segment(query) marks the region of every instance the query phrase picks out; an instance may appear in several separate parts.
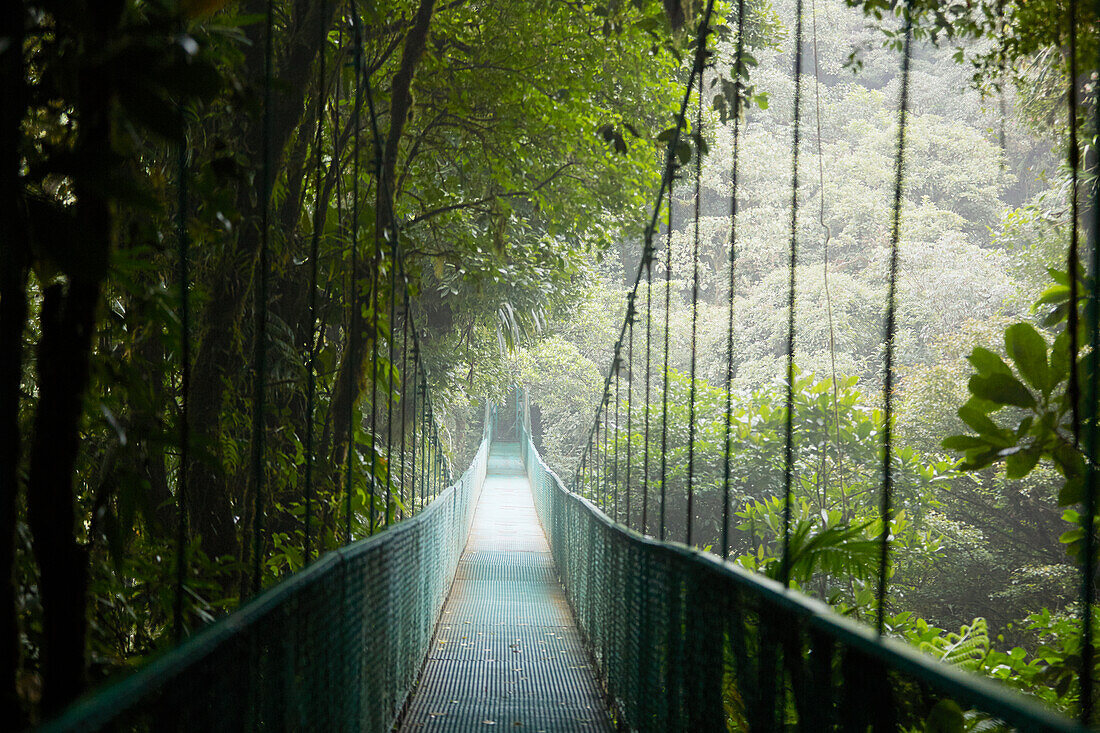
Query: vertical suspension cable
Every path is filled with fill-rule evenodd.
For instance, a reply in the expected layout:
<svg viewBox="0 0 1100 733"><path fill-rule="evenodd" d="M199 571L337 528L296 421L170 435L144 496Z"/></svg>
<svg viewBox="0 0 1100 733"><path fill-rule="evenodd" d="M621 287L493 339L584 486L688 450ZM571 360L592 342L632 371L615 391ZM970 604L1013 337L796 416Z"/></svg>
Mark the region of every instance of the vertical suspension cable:
<svg viewBox="0 0 1100 733"><path fill-rule="evenodd" d="M706 39L710 32L710 21L714 6L714 0L709 0L698 27L695 64L687 82L682 102L676 118L676 125L669 135L664 174L646 233L648 246L659 221L666 191L671 199L673 182L677 166L675 160L680 144L682 130L696 77L695 70L705 66L707 56ZM668 342L669 330L667 326L668 320L670 287L666 287L665 369L665 387L663 401L662 445L667 445ZM665 512L667 465L662 454L662 520ZM589 434L590 443L599 426L599 408ZM627 327L624 320L616 346L616 357ZM640 264L633 286L635 295L639 285L643 268ZM604 400L609 399L608 391L612 374L609 370L604 387ZM666 286L671 274L671 257L666 268ZM669 224L671 224L671 200L669 206ZM669 244L671 244L671 225L669 231ZM606 413L606 404L601 407ZM596 452L600 449L597 443Z"/></svg>
<svg viewBox="0 0 1100 733"><path fill-rule="evenodd" d="M437 416L433 421L433 439L434 443L433 448L435 490L432 496L433 500L438 497L442 490L441 482L442 478L442 454L440 438L438 427Z"/></svg>
<svg viewBox="0 0 1100 733"><path fill-rule="evenodd" d="M419 434L416 438L416 442L419 447L419 458L416 467L417 479L414 483L413 489L414 493L414 515L422 504L423 493L425 444L426 404L426 385L421 372L422 366L420 362L418 346L414 340L415 357L417 372L420 376L420 384L418 391L420 402L418 417L419 425Z"/></svg>
<svg viewBox="0 0 1100 733"><path fill-rule="evenodd" d="M266 346L270 223L272 184L272 123L273 37L274 15L273 0L267 0L265 19L265 62L263 95L264 103L261 139L261 236L254 293L253 407L251 445L251 470L253 486L252 567L251 595L259 593L262 581L263 485L264 474L263 465L264 442L263 429L266 389Z"/></svg>
<svg viewBox="0 0 1100 733"><path fill-rule="evenodd" d="M429 488L428 464L428 452L429 442L428 433L430 424L429 419L428 384L424 371L423 361L421 361L421 467L420 498L419 506L421 510L425 507Z"/></svg>
<svg viewBox="0 0 1100 733"><path fill-rule="evenodd" d="M696 92L695 149L694 214L693 245L692 313L691 322L688 440L687 489L686 518L686 537L685 542L688 546L692 546L694 519L694 475L697 374L697 329L698 317L700 228L701 206L701 189L703 134L702 100L707 38L708 33L705 29L699 42L704 46L698 62L698 87Z"/></svg>
<svg viewBox="0 0 1100 733"><path fill-rule="evenodd" d="M369 74L364 80L362 57L362 31L357 2L352 2L351 9L354 29L354 100L352 126L353 130L353 155L352 206L350 246L350 276L352 280L349 308L348 361L354 371L358 371L359 349L362 339L362 331L360 299L361 291L358 273L358 245L360 202L359 190L361 149L360 144L360 111L362 104L363 87L370 89ZM354 390L359 388L350 384L346 418L347 423L344 494L345 534L346 541L351 541L353 478L353 469L356 419Z"/></svg>
<svg viewBox="0 0 1100 733"><path fill-rule="evenodd" d="M609 407L610 397L609 393L605 392L604 399L604 435L603 458L604 489L602 500L602 507L606 514L608 510L609 504L609 492L608 479L609 473L607 469L608 455L608 436L610 432L609 411Z"/></svg>
<svg viewBox="0 0 1100 733"><path fill-rule="evenodd" d="M633 352L634 308L635 290L631 295L628 302L628 336L627 359L627 400L625 474L624 488L625 502L625 523L629 528L631 524L631 470L632 454L633 372Z"/></svg>
<svg viewBox="0 0 1100 733"><path fill-rule="evenodd" d="M727 363L725 391L725 407L723 469L722 557L727 560L729 551L729 531L731 502L730 491L731 480L732 386L734 374L734 361L733 348L736 283L736 271L737 249L736 229L738 208L737 194L738 190L740 126L742 103L742 67L744 62L745 0L738 0L737 38L735 51L734 68L736 77L734 81L735 95L733 102L733 125L731 159L731 172L729 261L727 339Z"/></svg>
<svg viewBox="0 0 1100 733"><path fill-rule="evenodd" d="M613 519L619 522L619 495L620 491L619 458L619 452L620 432L619 428L620 418L620 404L621 400L620 391L620 380L621 365L620 354L621 342L616 343L613 369L615 384L614 434L613 447Z"/></svg>
<svg viewBox="0 0 1100 733"><path fill-rule="evenodd" d="M599 414L602 404L597 410L597 418L594 430L594 453L592 461L592 467L594 479L594 483L592 499L595 504L600 505L601 486L600 485L601 478L600 463L600 425Z"/></svg>
<svg viewBox="0 0 1100 733"><path fill-rule="evenodd" d="M387 399L387 435L386 458L386 490L385 517L387 528L390 523L390 518L394 509L392 505L392 478L393 474L392 457L393 429L394 377L395 346L396 292L397 280L396 273L397 269L396 264L397 257L396 248L397 244L395 239L391 248L391 254L394 260L390 265L390 291L389 295L390 305L388 331Z"/></svg>
<svg viewBox="0 0 1100 733"><path fill-rule="evenodd" d="M1075 445L1079 445L1081 430L1080 407L1080 386L1077 356L1079 352L1078 333L1078 276L1080 261L1078 249L1079 229L1078 223L1079 211L1079 168L1080 164L1077 129L1078 107L1077 90L1076 32L1078 7L1077 0L1069 0L1068 13L1069 36L1068 83L1068 160L1071 172L1070 191L1070 206L1071 232L1067 260L1070 296L1067 323L1070 353L1067 398L1070 403L1072 430Z"/></svg>
<svg viewBox="0 0 1100 733"><path fill-rule="evenodd" d="M428 425L430 430L429 437L429 471L428 502L434 500L438 493L437 471L438 455L438 450L436 424L436 416L434 412L434 406L429 398L428 406L429 410L429 420Z"/></svg>
<svg viewBox="0 0 1100 733"><path fill-rule="evenodd" d="M803 23L803 0L797 0L794 71L794 99L792 145L792 192L790 230L790 246L788 296L788 342L786 370L784 476L783 549L781 571L782 583L789 588L790 576L790 536L793 469L793 428L795 349L795 298L797 251L799 150L800 138L800 118Z"/></svg>
<svg viewBox="0 0 1100 733"><path fill-rule="evenodd" d="M426 507L433 497L432 483L433 479L434 418L431 401L427 391L427 384L425 380L425 417L424 428L425 432L424 459L424 494L422 498L422 508Z"/></svg>
<svg viewBox="0 0 1100 733"><path fill-rule="evenodd" d="M647 236L645 252L646 282L645 386L644 441L641 526L640 530L643 535L648 535L648 506L650 458L649 454L651 378L652 275L653 239L652 227L647 232Z"/></svg>
<svg viewBox="0 0 1100 733"><path fill-rule="evenodd" d="M668 182L668 207L666 228L665 267L663 366L662 419L661 452L660 466L661 482L659 508L659 539L664 542L666 533L667 467L668 433L668 394L670 386L669 371L670 321L672 256L673 188L673 179L670 175Z"/></svg>
<svg viewBox="0 0 1100 733"><path fill-rule="evenodd" d="M322 224L322 149L326 72L326 58L327 34L324 22L319 24L319 57L318 62L314 176L315 199L309 257L310 261L308 309L310 326L308 340L304 495L304 565L308 565L312 558L311 530L313 506L314 421L316 390L317 316L317 286L320 231ZM321 15L326 16L327 0L323 0Z"/></svg>
<svg viewBox="0 0 1100 733"><path fill-rule="evenodd" d="M177 476L176 579L173 613L174 640L177 645L182 641L184 633L184 599L189 559L187 514L188 508L188 465L190 458L190 430L189 411L191 359L190 354L190 305L189 300L190 278L190 245L187 218L190 207L187 168L187 137L185 131L182 142L177 146L177 230L181 360L179 428L179 460ZM179 110L180 121L184 122L185 115L182 105Z"/></svg>
<svg viewBox="0 0 1100 733"><path fill-rule="evenodd" d="M884 632L885 606L890 533L892 516L893 471L892 466L893 432L892 424L896 314L896 298L902 202L904 183L904 171L912 33L912 15L906 6L900 97L898 116L897 152L893 200L890 264L885 333L886 350L883 395L883 432L884 438L882 462L883 481L881 501L882 532L880 538L877 597L876 627L880 637Z"/></svg>
<svg viewBox="0 0 1100 733"><path fill-rule="evenodd" d="M590 436L588 445L585 456L587 460L586 487L586 498L594 499L595 495L594 481L595 461L595 457L592 440Z"/></svg>
<svg viewBox="0 0 1100 733"><path fill-rule="evenodd" d="M403 302L404 309L403 326L402 360L401 371L400 400L401 417L400 422L400 469L399 502L401 506L401 519L405 519L405 495L406 481L405 477L406 463L406 434L407 430L406 419L407 412L406 397L408 392L407 383L408 351L409 322L411 315L411 309L406 286L406 291Z"/></svg>
<svg viewBox="0 0 1100 733"><path fill-rule="evenodd" d="M998 138L1000 154L1000 167L1002 174L1006 171L1007 163L1007 138L1006 131L1007 109L1006 91L1007 77L1007 61L1006 16L1005 0L997 0L996 11L996 18L998 41L997 59L998 65L998 103L1000 116L999 121L999 133Z"/></svg>
<svg viewBox="0 0 1100 733"><path fill-rule="evenodd" d="M369 534L373 535L376 528L376 514L377 482L376 478L377 464L377 375L379 318L378 320L380 273L382 258L382 239L385 232L377 231L377 225L374 234L374 246L371 279L371 317L372 321L370 378L371 382L371 411L370 415L371 435L370 445L369 502ZM376 134L375 139L376 173L376 185L381 192L382 184L381 153ZM379 192L379 200L385 195ZM370 94L368 80L368 99Z"/></svg>
<svg viewBox="0 0 1100 733"><path fill-rule="evenodd" d="M419 398L418 400L419 380L418 372L419 362L417 345L414 339L413 348L413 354L412 377L413 376L411 414L410 467L409 486L410 490L409 509L411 515L416 516L416 501L418 473L417 456Z"/></svg>

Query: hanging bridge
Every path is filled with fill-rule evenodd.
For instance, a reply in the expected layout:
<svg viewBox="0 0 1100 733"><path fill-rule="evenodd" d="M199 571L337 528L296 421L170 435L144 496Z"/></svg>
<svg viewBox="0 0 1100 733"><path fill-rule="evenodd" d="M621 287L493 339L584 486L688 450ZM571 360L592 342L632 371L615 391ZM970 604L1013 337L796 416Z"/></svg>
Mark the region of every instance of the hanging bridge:
<svg viewBox="0 0 1100 733"><path fill-rule="evenodd" d="M469 468L422 511L392 528L329 554L115 685L79 702L42 730L289 730L458 731L758 730L937 730L937 711L954 704L972 717L1022 730L1078 730L1076 724L992 682L962 673L832 611L823 604L683 544L653 540L617 523L590 501L566 488L537 452L522 408L511 429L502 429L497 410L488 410L483 441Z"/></svg>
<svg viewBox="0 0 1100 733"><path fill-rule="evenodd" d="M371 393L371 435L385 434L385 448L370 444L368 538L355 539L352 528L353 449L348 449L345 545L313 559L307 544L306 566L131 674L84 697L42 728L49 731L146 730L567 731L884 730L1080 730L1080 725L1020 694L937 661L884 633L883 618L889 531L883 531L877 626L862 625L788 586L726 562L730 475L737 470L726 458L722 556L697 548L693 542L692 477L695 441L695 313L693 309L685 542L666 539L665 457L668 449L668 283L672 270L671 245L666 245L662 415L650 425L650 376L660 372L661 345L650 333L659 320L651 301L662 210L671 194L692 93L703 87L709 31L704 23L638 270L591 431L574 475L565 482L543 461L533 439L528 398L518 389L507 404L485 406L481 441L468 468L455 480L443 450L411 307L411 296L396 232L388 245L376 236L370 288L371 348ZM894 291L904 154L905 102L911 31L905 29L887 345L883 526L890 524L890 442ZM795 254L798 200L792 196L790 324L787 385L793 384ZM698 302L700 163L696 154L693 307ZM791 402L788 392L786 506L790 505ZM793 190L798 191L798 98L796 90ZM734 157L731 229L736 232L737 163ZM304 536L311 541L312 497L307 492ZM264 377L262 347L256 377L261 415ZM644 381L644 427L630 424L635 417ZM697 93L695 136L703 129L702 95ZM1089 646L1081 686L1091 691ZM359 332L360 308L352 308L349 331ZM644 434L641 447L619 435ZM348 445L357 441L349 414ZM258 590L260 553L253 552ZM315 379L314 353L310 351L309 377ZM312 380L308 423L313 430ZM732 291L729 358L732 371ZM650 506L652 485L662 491Z"/></svg>

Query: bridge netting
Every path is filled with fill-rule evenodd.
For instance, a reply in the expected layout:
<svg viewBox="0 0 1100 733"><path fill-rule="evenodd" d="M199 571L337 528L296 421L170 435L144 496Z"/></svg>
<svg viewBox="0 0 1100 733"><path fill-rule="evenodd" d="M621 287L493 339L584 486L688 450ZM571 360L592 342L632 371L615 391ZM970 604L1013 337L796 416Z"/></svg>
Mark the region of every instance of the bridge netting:
<svg viewBox="0 0 1100 733"><path fill-rule="evenodd" d="M522 399L513 413L521 455L556 567L613 717L620 729L645 731L896 730L1082 730L1076 723L995 683L965 674L839 615L820 602L684 544L654 540L612 520L589 500L567 489L535 449ZM469 468L422 512L376 535L330 553L132 675L81 701L43 729L50 731L147 730L327 730L390 731L400 719L418 680L467 539L486 472L496 419L496 409L486 411L486 434Z"/></svg>
<svg viewBox="0 0 1100 733"><path fill-rule="evenodd" d="M837 613L824 604L701 550L648 537L612 519L588 499L569 490L543 460L530 437L530 420L521 419L521 450L540 517L564 588L621 729L644 731L1012 730L1045 731L1083 730L1076 723L996 683L960 671Z"/></svg>
<svg viewBox="0 0 1100 733"><path fill-rule="evenodd" d="M128 677L72 706L65 714L42 729L48 731L298 730L391 731L418 677L462 553L485 476L494 420L487 412L485 434L473 461L460 478L420 512L381 533L331 552Z"/></svg>

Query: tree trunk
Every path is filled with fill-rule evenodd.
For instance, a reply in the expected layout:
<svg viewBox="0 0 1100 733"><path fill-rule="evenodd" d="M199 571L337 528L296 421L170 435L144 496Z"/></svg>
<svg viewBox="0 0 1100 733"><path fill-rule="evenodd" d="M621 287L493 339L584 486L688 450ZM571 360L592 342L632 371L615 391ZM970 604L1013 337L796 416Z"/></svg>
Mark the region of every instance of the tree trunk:
<svg viewBox="0 0 1100 733"><path fill-rule="evenodd" d="M0 98L6 100L0 106L0 720L9 720L18 729L24 726L25 720L16 689L16 677L20 661L14 573L16 520L21 452L19 414L23 337L27 314L26 282L29 250L22 207L19 143L21 136L20 129L26 106L26 95L22 54L25 11L21 2L0 3L0 37L8 39L8 49L0 54Z"/></svg>
<svg viewBox="0 0 1100 733"><path fill-rule="evenodd" d="M400 64L391 84L390 97L390 126L384 142L379 183L376 188L375 223L375 238L382 237L383 233L394 231L393 207L395 200L395 174L399 147L412 104L411 85L426 47L435 0L421 0L412 26L406 35ZM366 306L370 293L360 297L360 306L353 309L353 320L346 352L342 355L332 402L333 442L332 458L334 466L339 466L347 449L348 417L366 382L369 351L364 347L363 328L359 315ZM365 264L355 275L358 282L370 274ZM372 262L368 267L377 269L378 265ZM371 339L377 339L377 334L371 334Z"/></svg>
<svg viewBox="0 0 1100 733"><path fill-rule="evenodd" d="M192 424L209 430L212 444L221 418L226 382L242 376L241 361L234 347L235 337L245 313L246 300L251 292L251 276L261 243L258 209L267 202L252 202L255 190L242 184L237 197L238 210L244 215L237 242L220 271L224 274L209 284L209 303L198 321L207 325L197 348L193 369L191 404ZM289 39L276 61L279 79L272 96L271 144L276 171L288 141L301 121L310 70L318 52L319 24L330 28L336 3L297 3L289 26L281 36ZM210 557L238 554L234 508L225 474L195 453L189 464L192 530L201 535L203 549ZM249 32L251 42L246 51L246 69L249 89L258 94L265 75L260 24L252 25ZM262 125L245 118L238 146L242 153L258 160L262 142ZM252 0L242 11L246 13L263 13L267 7L263 0Z"/></svg>
<svg viewBox="0 0 1100 733"><path fill-rule="evenodd" d="M44 671L43 713L55 713L82 692L85 677L87 578L87 548L80 543L75 515L74 469L79 447L79 431L84 395L88 383L97 307L114 234L114 221L110 203L98 186L98 174L74 177L75 218L69 235L83 253L80 264L67 274L67 283L50 285L44 292L37 364L39 397L35 418L28 487L28 515L34 553L40 570L39 587L43 609ZM81 132L76 155L111 149L110 83L100 70L90 68L80 74L76 110ZM104 40L93 35L87 39L91 44Z"/></svg>
<svg viewBox="0 0 1100 733"><path fill-rule="evenodd" d="M40 570L40 595L43 608L44 672L43 712L54 713L78 695L83 686L85 662L87 559L86 549L77 541L74 506L73 473L79 443L78 430L83 394L88 381L91 340L100 287L99 281L72 279L67 287L57 283L46 290L42 310L38 364L39 398L32 449L28 493L28 517L33 536L33 547Z"/></svg>

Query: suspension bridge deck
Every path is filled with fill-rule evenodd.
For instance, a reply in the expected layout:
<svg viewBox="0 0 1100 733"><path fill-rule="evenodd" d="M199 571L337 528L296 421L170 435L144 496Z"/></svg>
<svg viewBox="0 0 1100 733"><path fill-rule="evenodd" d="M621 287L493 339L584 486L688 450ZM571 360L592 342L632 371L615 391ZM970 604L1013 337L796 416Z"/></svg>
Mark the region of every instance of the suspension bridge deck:
<svg viewBox="0 0 1100 733"><path fill-rule="evenodd" d="M529 483L515 443L495 443L490 454L488 470L468 542L438 625L436 635L401 731L493 731L497 726L532 731L612 731L595 674L555 571L547 541L535 511Z"/></svg>

